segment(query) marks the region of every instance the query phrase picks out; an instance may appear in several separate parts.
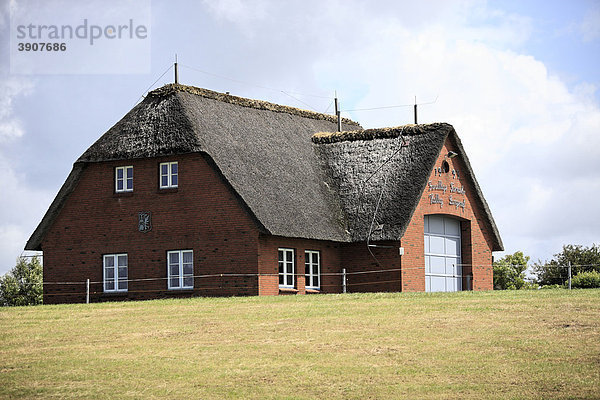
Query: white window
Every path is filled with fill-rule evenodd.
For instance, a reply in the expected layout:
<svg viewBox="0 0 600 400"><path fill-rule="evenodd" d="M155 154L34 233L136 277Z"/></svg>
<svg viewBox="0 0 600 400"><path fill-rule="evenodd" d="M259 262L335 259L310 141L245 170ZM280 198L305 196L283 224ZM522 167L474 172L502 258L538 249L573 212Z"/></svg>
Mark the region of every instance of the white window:
<svg viewBox="0 0 600 400"><path fill-rule="evenodd" d="M284 248L278 248L279 258L279 286L286 288L294 288L295 284L294 273L295 275L295 253L294 249Z"/></svg>
<svg viewBox="0 0 600 400"><path fill-rule="evenodd" d="M124 167L117 167L115 170L115 190L117 193L122 192L129 192L133 191L133 166L126 166Z"/></svg>
<svg viewBox="0 0 600 400"><path fill-rule="evenodd" d="M305 269L306 289L314 289L318 290L320 287L320 252L318 251L307 250L305 253Z"/></svg>
<svg viewBox="0 0 600 400"><path fill-rule="evenodd" d="M170 251L167 253L168 273L168 289L193 289L194 283L193 254L193 250L181 250L179 251Z"/></svg>
<svg viewBox="0 0 600 400"><path fill-rule="evenodd" d="M160 188L178 188L178 162L167 162L165 163L160 163L159 170L160 168Z"/></svg>
<svg viewBox="0 0 600 400"><path fill-rule="evenodd" d="M127 254L112 254L110 255L104 255L103 260L103 268L104 292L123 292L128 290L128 258Z"/></svg>

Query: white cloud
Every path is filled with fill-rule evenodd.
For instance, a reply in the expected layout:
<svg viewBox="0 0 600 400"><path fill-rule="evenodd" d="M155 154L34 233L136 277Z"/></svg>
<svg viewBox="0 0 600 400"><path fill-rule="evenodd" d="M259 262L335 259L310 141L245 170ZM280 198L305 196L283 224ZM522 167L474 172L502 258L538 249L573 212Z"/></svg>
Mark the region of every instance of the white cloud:
<svg viewBox="0 0 600 400"><path fill-rule="evenodd" d="M23 135L22 123L14 116L13 101L16 97L30 94L33 86L29 81L22 79L12 77L0 80L0 144L10 141Z"/></svg>
<svg viewBox="0 0 600 400"><path fill-rule="evenodd" d="M18 155L9 153L8 145L22 137L25 133L20 118L15 114L14 105L14 99L31 94L33 90L33 83L25 79L10 77L0 78L0 146L0 169L2 173L2 194L0 198L0 276L14 267L16 258L22 254L25 243L37 225L51 199L51 194L28 185L25 173L18 173L15 169L15 159Z"/></svg>
<svg viewBox="0 0 600 400"><path fill-rule="evenodd" d="M579 31L581 34L584 42L591 42L600 39L600 6L597 5L587 12L582 22L579 26Z"/></svg>
<svg viewBox="0 0 600 400"><path fill-rule="evenodd" d="M237 0L225 0L217 1L203 0L204 5L207 6L209 11L213 13L217 19L236 24L247 36L252 36L256 26L263 20L268 17L267 8L267 3L262 0L247 1Z"/></svg>
<svg viewBox="0 0 600 400"><path fill-rule="evenodd" d="M4 195L0 196L0 276L14 267L16 258L22 254L26 242L40 220L52 198L52 194L27 185L24 174L19 174L14 171L9 160L0 154L0 168L3 172L3 191Z"/></svg>

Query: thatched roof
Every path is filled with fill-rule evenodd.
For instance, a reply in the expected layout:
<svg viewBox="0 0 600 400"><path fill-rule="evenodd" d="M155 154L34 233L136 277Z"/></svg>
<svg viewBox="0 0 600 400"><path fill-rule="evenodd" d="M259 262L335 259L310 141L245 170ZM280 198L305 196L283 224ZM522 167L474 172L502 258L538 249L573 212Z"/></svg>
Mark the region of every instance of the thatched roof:
<svg viewBox="0 0 600 400"><path fill-rule="evenodd" d="M238 195L264 231L276 235L345 241L348 237L341 225L340 206L322 183L324 179L309 138L316 132L336 130L337 124L334 116L265 102L247 99L187 86L170 84L151 92L137 105L84 152L76 162L72 171L41 222L27 243L26 248L39 250L44 236L78 181L84 166L90 163L191 153L202 153L212 161L227 182ZM342 128L350 130L361 126L355 122L344 118Z"/></svg>
<svg viewBox="0 0 600 400"><path fill-rule="evenodd" d="M72 171L26 246L30 250L40 250L43 237L60 211L66 199L74 189L86 165L90 163L201 152L218 170L226 183L233 189L263 232L280 236L328 240L346 242L365 239L374 196L379 194L378 187L384 174L377 174L364 185L364 181L376 165L393 153L399 144L398 135L411 136L408 150L397 153L390 162L389 192L382 200L380 224L385 225L372 239L399 239L406 228L445 138L450 134L464 153L453 128L446 124L419 125L375 130L364 130L355 122L344 119L341 133L335 133L337 126L334 116L224 94L193 87L172 84L153 91L101 137L76 161ZM475 181L476 190L493 228L499 247L501 242L488 208Z"/></svg>
<svg viewBox="0 0 600 400"><path fill-rule="evenodd" d="M438 156L447 138L455 145L471 179L471 189L480 208L484 211L485 221L492 233L494 251L503 250L502 242L492 215L473 173L472 168L461 143L452 125L443 123L420 125L408 125L392 128L358 130L343 132L321 132L314 135L312 139L316 146L322 164L328 172L329 184L339 197L351 236L351 241L366 241L371 231L370 240L398 240L403 236L421 197Z"/></svg>

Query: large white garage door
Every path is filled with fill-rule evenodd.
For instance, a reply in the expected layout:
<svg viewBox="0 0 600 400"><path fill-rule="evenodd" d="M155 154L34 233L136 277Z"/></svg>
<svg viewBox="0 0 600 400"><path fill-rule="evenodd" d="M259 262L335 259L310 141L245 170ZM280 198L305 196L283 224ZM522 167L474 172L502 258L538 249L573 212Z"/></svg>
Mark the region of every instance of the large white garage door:
<svg viewBox="0 0 600 400"><path fill-rule="evenodd" d="M446 292L462 290L461 244L460 229L460 221L452 218L439 215L425 216L424 229L425 255L425 286L427 292L446 291Z"/></svg>

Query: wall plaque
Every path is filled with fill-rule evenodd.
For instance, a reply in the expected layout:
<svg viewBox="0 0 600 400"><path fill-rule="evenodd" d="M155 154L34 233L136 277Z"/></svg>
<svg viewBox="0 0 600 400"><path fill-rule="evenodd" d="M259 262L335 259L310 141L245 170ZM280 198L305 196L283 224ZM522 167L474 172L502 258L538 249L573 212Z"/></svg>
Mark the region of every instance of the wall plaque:
<svg viewBox="0 0 600 400"><path fill-rule="evenodd" d="M152 228L152 215L150 211L144 211L138 213L138 230L143 233L145 233L149 232Z"/></svg>

